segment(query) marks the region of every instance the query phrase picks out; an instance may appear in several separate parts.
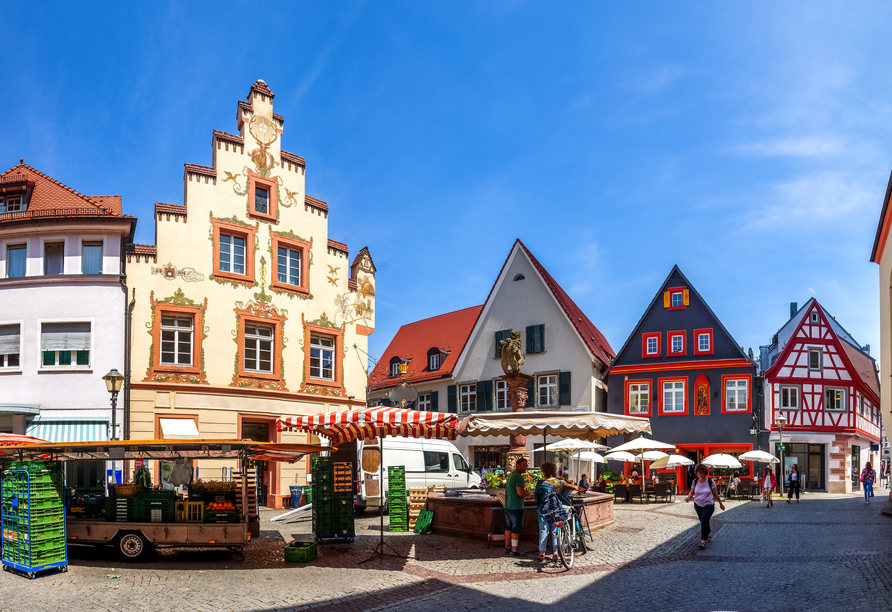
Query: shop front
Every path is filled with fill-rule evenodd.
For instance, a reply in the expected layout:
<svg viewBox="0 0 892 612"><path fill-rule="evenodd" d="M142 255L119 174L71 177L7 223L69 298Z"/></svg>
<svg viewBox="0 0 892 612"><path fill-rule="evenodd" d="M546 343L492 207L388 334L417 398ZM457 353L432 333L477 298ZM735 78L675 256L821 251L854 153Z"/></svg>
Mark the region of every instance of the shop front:
<svg viewBox="0 0 892 612"><path fill-rule="evenodd" d="M826 444L800 443L784 443L783 459L784 463L784 484L785 490L789 490L789 479L793 464L797 466L798 472L803 476L802 491L822 491L826 489L825 475L826 457ZM780 444L775 442L773 446L773 452L780 460Z"/></svg>
<svg viewBox="0 0 892 612"><path fill-rule="evenodd" d="M469 447L472 453L474 469L492 468L502 468L507 465L507 453L511 446L505 445L496 445L494 446L475 446Z"/></svg>
<svg viewBox="0 0 892 612"><path fill-rule="evenodd" d="M726 454L736 457L754 449L752 444L711 444L707 445L685 444L678 444L675 453L684 456L698 464L710 455L720 453ZM657 471L661 479L675 481L679 492L688 490L694 478L693 465L689 466ZM746 483L753 477L753 471L759 469L758 464L743 461L743 468L733 469L710 469L710 475L722 482L735 473ZM626 464L629 472L636 467L632 464Z"/></svg>

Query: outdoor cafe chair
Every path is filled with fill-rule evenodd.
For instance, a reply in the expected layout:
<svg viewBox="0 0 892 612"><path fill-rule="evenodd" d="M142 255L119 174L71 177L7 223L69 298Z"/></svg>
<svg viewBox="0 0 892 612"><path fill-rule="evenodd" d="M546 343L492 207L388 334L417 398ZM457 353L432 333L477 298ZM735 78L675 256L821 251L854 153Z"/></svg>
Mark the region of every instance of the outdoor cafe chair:
<svg viewBox="0 0 892 612"><path fill-rule="evenodd" d="M629 486L629 498L633 500L637 496L643 503L642 490L642 486L639 484L634 484Z"/></svg>
<svg viewBox="0 0 892 612"><path fill-rule="evenodd" d="M654 486L653 492L648 494L653 496L655 501L662 500L668 502L670 498L669 495L669 483L659 483Z"/></svg>
<svg viewBox="0 0 892 612"><path fill-rule="evenodd" d="M620 484L616 484L614 487L614 493L615 501L620 500L625 503L628 491L628 486Z"/></svg>

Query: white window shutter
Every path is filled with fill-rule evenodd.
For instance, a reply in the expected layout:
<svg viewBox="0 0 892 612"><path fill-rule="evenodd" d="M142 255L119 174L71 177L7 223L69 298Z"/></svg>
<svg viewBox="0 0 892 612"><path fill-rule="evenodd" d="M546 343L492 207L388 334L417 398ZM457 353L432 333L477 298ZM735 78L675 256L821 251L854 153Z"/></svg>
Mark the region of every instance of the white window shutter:
<svg viewBox="0 0 892 612"><path fill-rule="evenodd" d="M19 353L20 345L20 334L19 325L8 325L0 326L0 355L15 354Z"/></svg>
<svg viewBox="0 0 892 612"><path fill-rule="evenodd" d="M41 334L41 351L85 351L90 350L90 323L43 323Z"/></svg>

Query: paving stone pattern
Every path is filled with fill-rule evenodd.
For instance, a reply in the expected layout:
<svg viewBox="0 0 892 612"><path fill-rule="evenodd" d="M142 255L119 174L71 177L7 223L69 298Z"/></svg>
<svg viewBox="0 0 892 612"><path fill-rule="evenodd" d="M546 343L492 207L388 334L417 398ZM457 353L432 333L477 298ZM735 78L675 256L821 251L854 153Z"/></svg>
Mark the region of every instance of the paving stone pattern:
<svg viewBox="0 0 892 612"><path fill-rule="evenodd" d="M454 538L385 533L387 543L407 558L383 557L364 564L379 536L378 518L372 511L358 520L356 542L322 544L319 558L307 565L285 564L282 551L285 541L311 539L309 519L286 525L268 522L278 512L263 512L262 533L246 547L244 559L219 550L160 549L145 563L127 564L117 561L111 549L71 546L69 552L71 565L68 573L46 572L33 581L4 571L0 576L0 611L63 610L187 611L360 610L537 610L556 605L573 609L595 609L659 611L847 611L892 609L892 517L880 514L888 491L880 490L869 506L858 496L807 495L799 505L780 502L768 510L756 502L729 502L713 519L713 541L704 551L698 550L699 528L692 504L617 505L616 523L595 533L588 551L569 572L559 564L535 561L535 542L522 542L523 558L505 557L501 545Z"/></svg>

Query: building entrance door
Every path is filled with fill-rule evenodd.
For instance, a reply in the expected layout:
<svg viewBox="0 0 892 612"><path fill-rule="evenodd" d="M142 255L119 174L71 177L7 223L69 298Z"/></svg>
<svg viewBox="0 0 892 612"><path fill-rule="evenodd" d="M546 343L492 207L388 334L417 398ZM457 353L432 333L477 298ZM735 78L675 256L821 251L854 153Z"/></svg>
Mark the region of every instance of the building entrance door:
<svg viewBox="0 0 892 612"><path fill-rule="evenodd" d="M269 463L265 461L257 461L254 463L256 470L256 490L258 506L267 506L268 495L270 491L271 475ZM270 442L270 422L247 422L243 421L241 425L241 439L248 439L258 442Z"/></svg>
<svg viewBox="0 0 892 612"><path fill-rule="evenodd" d="M852 490L855 491L860 490L860 474L861 470L860 459L860 446L854 445L851 448L851 474Z"/></svg>

